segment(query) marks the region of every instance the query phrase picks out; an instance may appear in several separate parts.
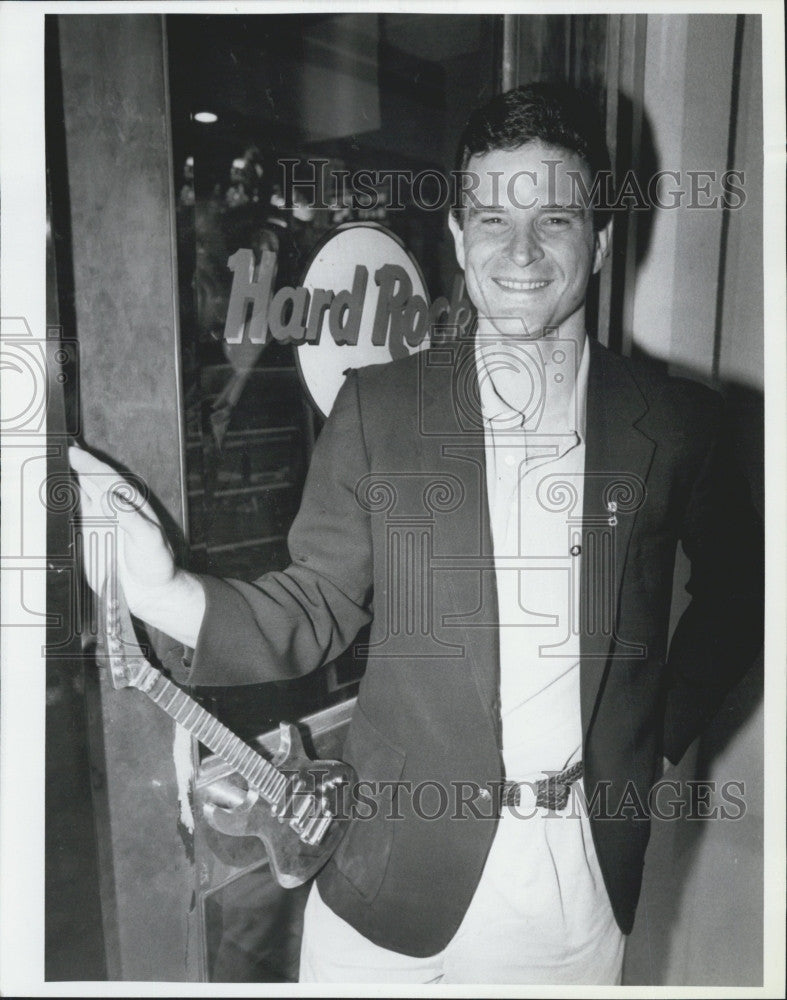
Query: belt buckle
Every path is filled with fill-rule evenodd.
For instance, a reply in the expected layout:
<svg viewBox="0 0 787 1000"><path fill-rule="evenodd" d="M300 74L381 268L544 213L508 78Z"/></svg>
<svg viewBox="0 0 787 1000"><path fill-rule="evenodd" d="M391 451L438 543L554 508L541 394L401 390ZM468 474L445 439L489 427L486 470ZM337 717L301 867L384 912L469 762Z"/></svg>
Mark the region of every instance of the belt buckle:
<svg viewBox="0 0 787 1000"><path fill-rule="evenodd" d="M536 807L556 812L564 809L568 803L571 785L581 778L583 774L583 762L579 761L575 764L556 773L545 772L548 776L537 781L534 789ZM518 806L521 802L521 792L523 783L506 781L503 790L502 805L509 805ZM527 783L531 789L533 784Z"/></svg>

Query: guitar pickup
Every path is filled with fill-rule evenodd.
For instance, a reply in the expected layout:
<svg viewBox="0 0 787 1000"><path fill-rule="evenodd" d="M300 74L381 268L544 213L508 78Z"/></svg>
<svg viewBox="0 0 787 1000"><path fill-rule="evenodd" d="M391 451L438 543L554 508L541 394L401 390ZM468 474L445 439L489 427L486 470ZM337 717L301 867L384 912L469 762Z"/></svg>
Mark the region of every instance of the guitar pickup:
<svg viewBox="0 0 787 1000"><path fill-rule="evenodd" d="M300 838L302 842L310 846L316 845L320 843L325 833L333 820L333 816L330 813L316 818L311 821L309 827L301 834Z"/></svg>
<svg viewBox="0 0 787 1000"><path fill-rule="evenodd" d="M326 804L323 796L319 801L313 795L309 795L296 808L293 817L290 821L290 826L298 835L300 840L305 844L311 846L319 843L333 817L330 813L325 811Z"/></svg>
<svg viewBox="0 0 787 1000"><path fill-rule="evenodd" d="M312 812L319 806L313 795L307 795L293 808L293 815L290 821L290 826L295 829L300 825L302 820L306 817L307 813Z"/></svg>

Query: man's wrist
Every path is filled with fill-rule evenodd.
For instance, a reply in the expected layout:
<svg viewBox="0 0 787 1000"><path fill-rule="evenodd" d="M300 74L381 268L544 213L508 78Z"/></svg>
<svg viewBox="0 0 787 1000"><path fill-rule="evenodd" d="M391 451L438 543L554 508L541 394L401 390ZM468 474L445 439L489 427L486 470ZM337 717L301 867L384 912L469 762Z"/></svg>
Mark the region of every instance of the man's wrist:
<svg viewBox="0 0 787 1000"><path fill-rule="evenodd" d="M206 609L206 600L205 591L198 577L183 570L177 570L172 580L165 586L150 594L150 610L140 615L148 624L172 637L191 649L195 648Z"/></svg>

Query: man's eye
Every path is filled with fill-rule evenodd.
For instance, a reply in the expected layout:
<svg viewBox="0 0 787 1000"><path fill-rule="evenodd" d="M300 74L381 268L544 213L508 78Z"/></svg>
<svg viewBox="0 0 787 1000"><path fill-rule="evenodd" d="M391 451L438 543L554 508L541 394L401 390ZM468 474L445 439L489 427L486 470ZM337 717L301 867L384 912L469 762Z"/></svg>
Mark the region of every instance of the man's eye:
<svg viewBox="0 0 787 1000"><path fill-rule="evenodd" d="M570 225L570 218L563 216L549 216L546 220L547 224L552 227L558 227Z"/></svg>

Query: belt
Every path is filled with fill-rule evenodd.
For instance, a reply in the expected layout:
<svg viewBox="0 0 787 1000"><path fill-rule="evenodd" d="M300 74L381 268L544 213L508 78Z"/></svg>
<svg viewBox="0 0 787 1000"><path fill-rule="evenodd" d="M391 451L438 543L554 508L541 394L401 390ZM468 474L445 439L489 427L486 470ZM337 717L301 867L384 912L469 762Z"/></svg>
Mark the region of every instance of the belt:
<svg viewBox="0 0 787 1000"><path fill-rule="evenodd" d="M570 786L583 776L583 762L579 761L567 768L544 779L539 779L535 784L527 782L504 781L501 792L501 805L519 806L520 802L522 785L535 789L537 807L557 811L565 808L568 801Z"/></svg>

